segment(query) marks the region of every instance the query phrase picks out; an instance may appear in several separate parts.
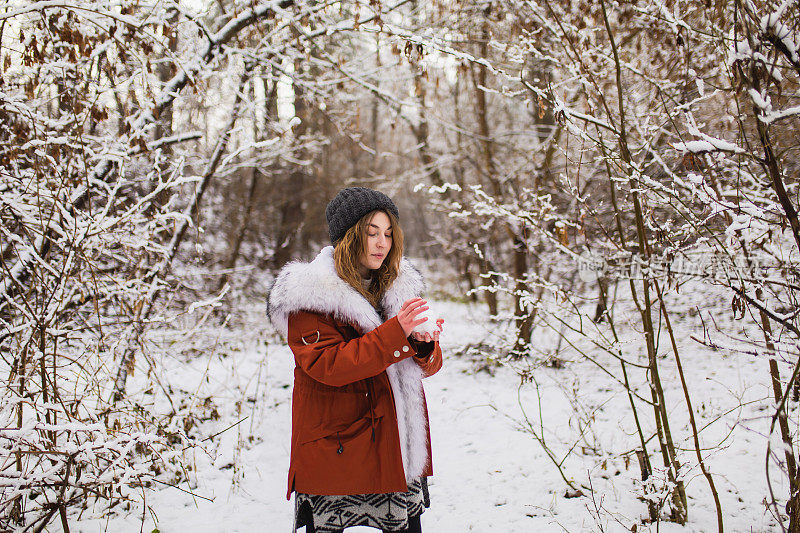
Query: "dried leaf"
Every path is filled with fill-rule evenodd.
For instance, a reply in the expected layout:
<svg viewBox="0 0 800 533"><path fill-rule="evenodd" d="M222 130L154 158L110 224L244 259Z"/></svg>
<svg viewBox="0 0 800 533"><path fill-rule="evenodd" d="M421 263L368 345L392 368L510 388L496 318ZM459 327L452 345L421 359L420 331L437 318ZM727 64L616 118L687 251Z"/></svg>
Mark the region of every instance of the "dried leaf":
<svg viewBox="0 0 800 533"><path fill-rule="evenodd" d="M125 362L125 365L130 376L134 374L135 366L135 357L133 353L132 352Z"/></svg>
<svg viewBox="0 0 800 533"><path fill-rule="evenodd" d="M559 239L562 245L567 246L569 245L569 240L568 231L566 227L563 226L558 228L558 233Z"/></svg>

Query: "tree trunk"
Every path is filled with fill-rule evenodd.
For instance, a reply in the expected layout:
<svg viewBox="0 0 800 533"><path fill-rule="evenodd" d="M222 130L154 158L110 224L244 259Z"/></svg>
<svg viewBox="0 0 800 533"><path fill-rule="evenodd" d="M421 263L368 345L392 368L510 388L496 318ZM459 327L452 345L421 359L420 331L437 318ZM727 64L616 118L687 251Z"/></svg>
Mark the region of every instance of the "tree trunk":
<svg viewBox="0 0 800 533"><path fill-rule="evenodd" d="M498 315L498 299L496 291L493 287L496 282L496 276L489 273L495 271L493 264L489 261L485 259L481 259L479 263L481 278L481 284L484 288L483 292L485 296L485 300L489 310L489 314L493 317Z"/></svg>
<svg viewBox="0 0 800 533"><path fill-rule="evenodd" d="M529 254L523 228L523 236L514 235L513 243L514 249L514 274L516 281L514 294L515 304L515 312L516 336L515 345L512 352L516 357L527 356L531 340L533 316L528 304L524 301L526 296L530 296L530 289L526 281L528 272L528 258Z"/></svg>
<svg viewBox="0 0 800 533"><path fill-rule="evenodd" d="M493 197L499 202L503 202L504 198L500 184L497 178L493 155L493 146L488 118L486 94L482 87L486 87L488 71L486 66L482 64L476 66L472 63L471 68L474 93L476 104L475 108L476 120L478 122L480 139L479 143L484 172L491 185ZM488 57L489 27L488 17L490 8L485 8L478 48L478 57ZM487 259L480 262L484 286L493 286L498 281L495 276L486 276L489 271L494 271L495 267ZM491 315L498 315L498 300L496 291L485 291L486 299ZM486 247L496 248L497 238L495 234L496 230L492 229L485 236Z"/></svg>
<svg viewBox="0 0 800 533"><path fill-rule="evenodd" d="M596 324L602 322L607 312L608 312L607 303L608 278L601 276L598 280L599 293L593 320Z"/></svg>
<svg viewBox="0 0 800 533"><path fill-rule="evenodd" d="M789 533L800 533L800 495L798 489L799 483L796 459L794 453L793 444L786 411L784 406L779 412L778 421L782 439L785 445L784 450L789 480L790 496L786 507L790 520ZM775 402L779 407L783 394L783 388L776 359L772 356L768 361L769 369ZM775 353L775 348L772 338L772 331L768 316L760 310L760 317L765 340L765 345L769 352ZM760 289L757 295L761 299Z"/></svg>
<svg viewBox="0 0 800 533"><path fill-rule="evenodd" d="M169 105L155 121L154 140L171 136L173 132L173 107ZM163 28L165 32L169 32L168 45L170 52L170 57L176 57L178 49L178 35L176 26L180 13L174 9L168 20L169 25ZM161 61L156 66L156 74L162 87L166 85L175 75L177 71L175 64L170 61ZM171 144L168 143L161 147L162 157L158 164L159 174L169 173L170 159L173 152ZM170 198L171 192L166 189L157 194L147 209L147 213L152 214L164 206Z"/></svg>
<svg viewBox="0 0 800 533"><path fill-rule="evenodd" d="M301 225L305 219L305 212L303 199L307 175L307 167L295 165L290 172L279 197L281 200L279 230L277 236L275 253L273 257L273 267L278 268L286 263L293 257L297 240L302 229ZM293 87L295 116L299 118L300 122L294 129L296 145L300 146L304 142L306 133L310 131L309 124L309 109L305 101L302 87L295 84ZM308 156L307 150L298 148L295 152L297 158L304 161ZM303 60L299 59L295 61L295 72L301 72L304 65Z"/></svg>
<svg viewBox="0 0 800 533"><path fill-rule="evenodd" d="M239 255L240 249L249 225L251 215L254 204L255 196L259 173L256 167L252 167L250 182L246 199L244 209L240 223L234 234L234 241L232 244L229 256L224 265L224 271L219 280L217 287L217 293L221 290L227 282L230 276L229 271L234 268Z"/></svg>

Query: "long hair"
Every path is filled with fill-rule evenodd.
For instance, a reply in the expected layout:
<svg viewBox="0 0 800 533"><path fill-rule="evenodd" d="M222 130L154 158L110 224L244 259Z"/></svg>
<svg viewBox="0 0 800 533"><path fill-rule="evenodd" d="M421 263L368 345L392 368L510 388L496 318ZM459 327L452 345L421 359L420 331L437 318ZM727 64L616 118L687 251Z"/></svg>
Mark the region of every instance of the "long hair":
<svg viewBox="0 0 800 533"><path fill-rule="evenodd" d="M373 210L361 218L356 224L349 228L343 237L334 246L334 259L336 270L338 275L366 298L374 307L378 307L385 293L397 277L399 273L400 263L403 253L403 234L397 218L391 213L383 210ZM392 231L392 245L380 268L369 272L371 280L366 290L362 284L359 271L360 259L366 251L367 233L368 225L374 214L379 211L384 212L389 218Z"/></svg>

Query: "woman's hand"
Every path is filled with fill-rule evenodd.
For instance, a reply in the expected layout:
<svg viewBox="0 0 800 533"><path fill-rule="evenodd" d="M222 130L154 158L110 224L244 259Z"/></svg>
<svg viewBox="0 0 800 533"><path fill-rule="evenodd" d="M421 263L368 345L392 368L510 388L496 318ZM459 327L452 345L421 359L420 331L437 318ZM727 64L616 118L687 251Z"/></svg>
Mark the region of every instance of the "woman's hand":
<svg viewBox="0 0 800 533"><path fill-rule="evenodd" d="M420 313L428 309L427 302L423 299L418 297L405 301L397 315L398 320L407 338L410 335L412 330L418 325L428 320L426 317L417 318Z"/></svg>
<svg viewBox="0 0 800 533"><path fill-rule="evenodd" d="M433 335L427 332L423 333L415 332L410 335L418 341L423 342L438 342L440 334L442 330L442 325L445 319L439 318L436 322L439 331L434 332Z"/></svg>

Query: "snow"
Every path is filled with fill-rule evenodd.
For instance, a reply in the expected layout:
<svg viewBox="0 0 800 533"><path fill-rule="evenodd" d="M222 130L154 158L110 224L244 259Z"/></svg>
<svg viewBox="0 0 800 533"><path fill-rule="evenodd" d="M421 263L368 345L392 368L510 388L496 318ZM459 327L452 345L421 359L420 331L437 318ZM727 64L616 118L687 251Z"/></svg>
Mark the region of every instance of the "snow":
<svg viewBox="0 0 800 533"><path fill-rule="evenodd" d="M800 115L800 106L793 106L782 110L774 111L768 113L764 116L759 116L759 121L760 120L766 124L771 124L771 123L781 119L793 116Z"/></svg>
<svg viewBox="0 0 800 533"><path fill-rule="evenodd" d="M791 31L780 19L783 17L786 10L793 2L790 0L784 0L777 10L763 16L760 21L760 28L762 32L771 34L782 43L787 50L792 62L798 62L797 44L796 33Z"/></svg>
<svg viewBox="0 0 800 533"><path fill-rule="evenodd" d="M755 105L761 109L764 113L768 113L771 111L772 107L770 99L766 94L762 94L755 90L751 88L748 92Z"/></svg>
<svg viewBox="0 0 800 533"><path fill-rule="evenodd" d="M428 333L432 335L437 331L439 331L436 321L438 315L435 309L431 307L430 303L428 303L428 309L423 311L416 316L416 319L426 318L426 321L416 326L412 331L418 333Z"/></svg>
<svg viewBox="0 0 800 533"><path fill-rule="evenodd" d="M734 144L720 139L707 139L703 140L698 140L674 143L673 146L676 150L685 152L696 153L710 152L719 150L722 151L727 151L735 153L741 153L744 151Z"/></svg>
<svg viewBox="0 0 800 533"><path fill-rule="evenodd" d="M765 124L771 124L778 120L800 114L800 106L794 106L779 110L774 110L772 104L770 97L751 88L748 93L756 107L760 109L757 118Z"/></svg>
<svg viewBox="0 0 800 533"><path fill-rule="evenodd" d="M425 381L433 445L434 477L429 479L432 505L423 516L423 530L430 533L564 531L627 531L646 514L646 507L637 497L642 482L634 454L638 439L633 433L627 396L604 372L572 351L562 350L563 367L556 368L524 362L498 366L492 363L493 354L455 355L466 346L500 335L506 326L491 324L482 305L433 299L433 307L445 320L441 341L445 359L443 370ZM221 419L202 425L202 434L212 436L207 449L191 448L185 452L191 481L178 484L181 490L154 482L145 494L150 513L138 507L104 519L91 506L80 520L71 516L70 531L131 533L141 531L214 533L291 530L293 502L285 499L290 429L290 408L293 360L290 350L275 337L256 302L240 329L223 334L241 341L241 350L230 354L207 353L191 359L169 356L160 361L172 381L207 395L220 405ZM690 287L668 300L689 386L695 406L704 458L716 479L728 531L771 531L777 528L761 502L767 492L764 470L770 387L764 359L701 346L689 337L698 334L701 317L685 313L698 303ZM684 527L661 521L657 531L674 532L716 531L716 516L706 481L697 467L679 384L670 355L660 362L680 461L689 499L689 523ZM707 322L712 315L723 330L734 332L742 324L730 318L728 297L706 290L701 310ZM584 496L567 498L568 487L538 440L537 434L563 465L564 475L577 486L591 484L594 494L583 488ZM538 329L535 334L535 350L552 354L558 342L555 332ZM641 338L622 339L626 358L642 356ZM639 394L649 393L641 373L631 367L628 374ZM786 492L784 479L773 464L772 481L778 496ZM655 471L651 481L664 475L652 440L649 449ZM618 300L615 308L621 321L628 311ZM347 532L368 533L377 530L351 527ZM657 527L639 524L638 531L656 531ZM640 417L647 419L646 405L640 405ZM196 335L198 348L209 343ZM797 404L791 403L791 416L797 416ZM522 382L519 373L527 373L531 377ZM49 530L61 531L55 522Z"/></svg>

